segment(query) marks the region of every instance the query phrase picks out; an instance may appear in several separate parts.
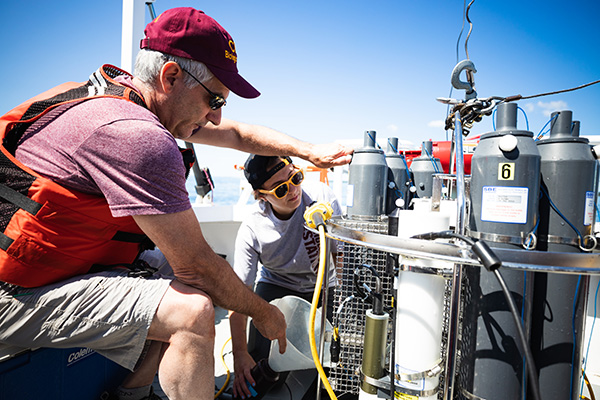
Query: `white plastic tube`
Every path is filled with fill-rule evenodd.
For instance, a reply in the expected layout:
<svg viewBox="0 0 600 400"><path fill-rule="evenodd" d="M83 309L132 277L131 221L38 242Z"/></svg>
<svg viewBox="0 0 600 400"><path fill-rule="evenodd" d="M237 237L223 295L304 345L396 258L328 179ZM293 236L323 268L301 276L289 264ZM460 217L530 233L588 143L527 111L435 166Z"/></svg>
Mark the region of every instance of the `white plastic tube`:
<svg viewBox="0 0 600 400"><path fill-rule="evenodd" d="M442 335L445 282L444 278L436 275L413 272L400 271L396 283L397 290L396 303L395 371L396 374L413 374L428 370L436 365L439 361ZM437 212L407 211L401 213L399 219L399 237L409 237L415 234L436 231L448 230L448 216ZM410 380L395 379L396 393L396 398L407 399L433 400L437 399L437 393L427 396L415 396L406 394L402 389L407 389L420 392L435 389L439 383L439 374L435 376Z"/></svg>

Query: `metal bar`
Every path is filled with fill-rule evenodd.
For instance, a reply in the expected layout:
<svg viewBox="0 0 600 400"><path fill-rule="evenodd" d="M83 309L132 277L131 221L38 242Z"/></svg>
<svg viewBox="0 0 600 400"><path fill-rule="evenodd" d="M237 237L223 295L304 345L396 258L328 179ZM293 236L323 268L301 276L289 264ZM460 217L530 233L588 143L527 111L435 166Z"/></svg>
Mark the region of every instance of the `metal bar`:
<svg viewBox="0 0 600 400"><path fill-rule="evenodd" d="M455 116L455 130L453 136L453 142L456 142L455 149L456 168L457 200L457 216L455 232L464 236L465 233L466 206L465 191L464 160L463 143L463 135L460 117L460 111L456 111Z"/></svg>
<svg viewBox="0 0 600 400"><path fill-rule="evenodd" d="M193 164L192 168L195 179L196 185L196 191L198 195L198 188L201 184L199 177L201 173L197 160ZM150 14L152 20L154 20L156 17L155 9L153 4L154 0L145 0L145 4L147 7ZM186 148L192 150L195 156L194 146L193 143L185 142Z"/></svg>
<svg viewBox="0 0 600 400"><path fill-rule="evenodd" d="M457 359L456 355L457 351L462 280L462 264L455 264L452 279L450 306L448 321L448 338L446 351L445 380L443 398L447 400L454 399L455 380ZM464 166L463 135L460 115L460 111L455 111L455 129L453 135L454 153L456 161L457 205L457 216L455 232L461 234L465 234L465 199ZM451 158L451 165L453 161Z"/></svg>
<svg viewBox="0 0 600 400"><path fill-rule="evenodd" d="M428 260L441 261L483 267L475 255L466 248L450 243L445 243L416 239L409 239L374 233L353 230L337 225L334 218L327 222L328 229L327 236L336 240L394 254L398 254L414 260L417 264L419 260ZM506 248L493 248L497 256L503 261L502 268L514 270L556 273L594 275L600 275L600 254L594 253L570 253L530 251L525 252Z"/></svg>
<svg viewBox="0 0 600 400"><path fill-rule="evenodd" d="M120 67L126 71L133 72L134 63L139 49L140 40L144 38L145 16L145 0L123 0L122 15L121 53L121 60Z"/></svg>
<svg viewBox="0 0 600 400"><path fill-rule="evenodd" d="M192 169L196 185L195 187L197 195L201 194L199 189L204 183L200 178L202 173L203 173L200 169L197 158L196 157L196 162L193 163ZM185 142L186 149L190 149L194 152L194 156L195 156L195 152L193 143L189 142Z"/></svg>

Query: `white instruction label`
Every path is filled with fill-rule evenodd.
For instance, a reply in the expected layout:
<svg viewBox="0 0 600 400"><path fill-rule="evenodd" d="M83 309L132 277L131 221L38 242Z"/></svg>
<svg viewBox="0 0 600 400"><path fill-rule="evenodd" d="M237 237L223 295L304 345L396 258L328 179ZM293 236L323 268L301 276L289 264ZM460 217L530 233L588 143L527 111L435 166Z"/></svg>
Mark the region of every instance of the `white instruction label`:
<svg viewBox="0 0 600 400"><path fill-rule="evenodd" d="M524 187L515 187L483 186L482 198L481 221L525 224L527 220L528 188Z"/></svg>
<svg viewBox="0 0 600 400"><path fill-rule="evenodd" d="M349 207L353 207L354 189L354 185L348 184L347 187L346 206Z"/></svg>
<svg viewBox="0 0 600 400"><path fill-rule="evenodd" d="M419 391L424 390L425 386L425 377L420 379L412 380L400 380L396 379L394 380L395 384L398 388L403 388L415 390ZM395 364L396 375L401 374L413 374L419 371L412 370L402 367L398 364Z"/></svg>
<svg viewBox="0 0 600 400"><path fill-rule="evenodd" d="M595 209L594 198L594 193L590 191L589 191L587 192L586 193L585 205L584 216L584 225L586 226L591 225L594 220L594 213Z"/></svg>

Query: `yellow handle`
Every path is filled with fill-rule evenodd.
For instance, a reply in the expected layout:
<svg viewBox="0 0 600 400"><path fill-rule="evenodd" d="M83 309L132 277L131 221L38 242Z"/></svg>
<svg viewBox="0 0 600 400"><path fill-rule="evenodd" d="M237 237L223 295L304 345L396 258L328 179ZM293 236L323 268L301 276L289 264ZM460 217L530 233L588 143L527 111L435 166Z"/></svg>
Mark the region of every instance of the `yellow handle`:
<svg viewBox="0 0 600 400"><path fill-rule="evenodd" d="M304 218L306 223L309 227L314 229L323 223L332 216L333 210L330 204L324 202L320 202L312 205L306 210L304 214Z"/></svg>

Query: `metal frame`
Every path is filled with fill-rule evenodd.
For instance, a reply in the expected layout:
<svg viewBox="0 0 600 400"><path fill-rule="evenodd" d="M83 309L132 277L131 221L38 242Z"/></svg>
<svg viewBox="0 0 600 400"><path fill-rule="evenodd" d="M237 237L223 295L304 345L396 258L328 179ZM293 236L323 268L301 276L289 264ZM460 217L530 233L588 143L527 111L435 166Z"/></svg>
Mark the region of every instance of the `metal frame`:
<svg viewBox="0 0 600 400"><path fill-rule="evenodd" d="M440 274L449 271L447 263L443 268L432 267L431 261L477 266L482 267L482 265L473 253L467 248L453 243L402 238L374 233L353 230L342 226L337 223L338 217L327 221L327 237L340 241L390 253L397 254L411 260L414 265L438 269ZM501 248L494 248L494 252L503 262L502 268L523 271L573 274L600 275L600 254L592 253L566 253L516 250Z"/></svg>
<svg viewBox="0 0 600 400"><path fill-rule="evenodd" d="M483 267L476 256L466 247L454 243L401 238L387 235L354 230L341 226L339 217L327 221L327 237L336 240L398 255L410 260L411 270L418 273L435 273L451 277L452 285L449 314L448 343L446 351L445 376L443 399L450 400L454 399L457 356L458 334L462 276L462 265ZM600 275L600 254L580 253L565 253L515 250L503 248L494 248L496 255L503 261L502 268L522 271L556 273L582 275ZM460 111L455 111L455 128L453 138L455 146L457 197L457 217L455 233L465 234L466 226L466 208L462 126Z"/></svg>

